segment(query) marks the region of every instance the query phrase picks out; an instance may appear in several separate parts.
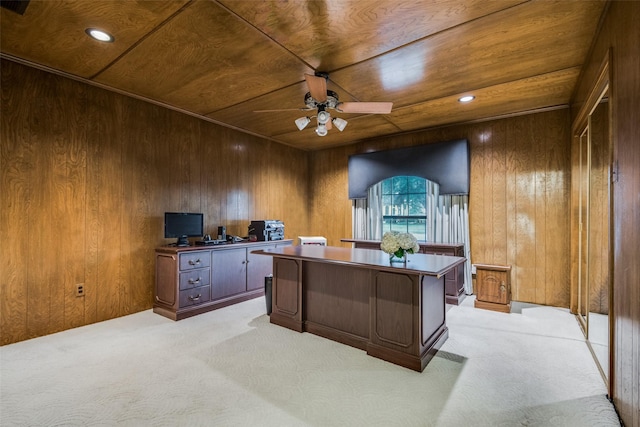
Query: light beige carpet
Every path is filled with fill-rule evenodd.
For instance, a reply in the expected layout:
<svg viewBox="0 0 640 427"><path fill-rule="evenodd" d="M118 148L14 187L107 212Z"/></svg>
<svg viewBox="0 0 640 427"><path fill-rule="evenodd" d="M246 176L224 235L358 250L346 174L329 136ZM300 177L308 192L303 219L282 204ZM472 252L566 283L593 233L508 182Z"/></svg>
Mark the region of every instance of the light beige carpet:
<svg viewBox="0 0 640 427"><path fill-rule="evenodd" d="M472 298L446 312L451 336L422 374L367 356L365 352L306 333L301 334L270 324L265 312L264 299L260 298L177 322L171 321L148 311L0 348L0 425L5 426L106 426L110 425L197 426L601 426L620 426L616 413L607 398L604 384L573 316L565 309L532 306L507 314L475 309Z"/></svg>

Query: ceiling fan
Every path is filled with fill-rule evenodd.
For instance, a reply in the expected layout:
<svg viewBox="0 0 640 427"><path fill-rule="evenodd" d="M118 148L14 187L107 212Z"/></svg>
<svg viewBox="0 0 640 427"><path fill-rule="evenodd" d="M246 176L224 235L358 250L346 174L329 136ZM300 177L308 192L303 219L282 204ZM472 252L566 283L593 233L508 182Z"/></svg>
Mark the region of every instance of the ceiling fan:
<svg viewBox="0 0 640 427"><path fill-rule="evenodd" d="M315 116L306 116L296 119L295 123L299 130L303 130L311 121L315 117L317 120L317 126L315 130L316 134L320 136L326 136L328 132L334 125L339 131L343 131L347 124L347 121L338 117L332 118L328 110L333 109L342 113L375 114L389 114L392 108L393 102L340 102L338 94L333 91L327 89L327 85L328 73L320 72L316 72L315 75L305 74L305 79L309 90L306 94L304 100L306 108L295 109L298 111L317 111ZM286 111L284 110L261 110L257 112Z"/></svg>

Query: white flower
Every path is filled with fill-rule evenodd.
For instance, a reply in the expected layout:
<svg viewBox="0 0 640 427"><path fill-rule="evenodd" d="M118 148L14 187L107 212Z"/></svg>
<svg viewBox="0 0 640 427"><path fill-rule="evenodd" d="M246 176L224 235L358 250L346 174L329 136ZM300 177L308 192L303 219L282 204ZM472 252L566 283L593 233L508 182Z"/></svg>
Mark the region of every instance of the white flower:
<svg viewBox="0 0 640 427"><path fill-rule="evenodd" d="M398 236L398 240L400 248L404 249L409 253L419 252L419 245L414 235L409 233L400 233Z"/></svg>
<svg viewBox="0 0 640 427"><path fill-rule="evenodd" d="M397 253L400 249L402 253L406 252L411 253L418 252L420 247L415 236L409 233L400 233L396 231L392 231L384 233L380 247L385 253L398 255Z"/></svg>
<svg viewBox="0 0 640 427"><path fill-rule="evenodd" d="M396 252L400 247L397 237L399 233L394 231L386 232L383 236L381 244L381 248L385 253L392 254Z"/></svg>

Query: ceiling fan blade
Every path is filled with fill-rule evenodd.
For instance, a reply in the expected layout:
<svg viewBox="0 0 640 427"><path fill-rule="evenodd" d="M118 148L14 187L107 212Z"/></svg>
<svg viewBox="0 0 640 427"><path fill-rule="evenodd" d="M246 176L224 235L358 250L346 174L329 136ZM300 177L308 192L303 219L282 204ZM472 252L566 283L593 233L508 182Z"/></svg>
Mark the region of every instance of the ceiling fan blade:
<svg viewBox="0 0 640 427"><path fill-rule="evenodd" d="M338 111L346 113L380 114L390 114L393 104L392 102L341 102L335 107Z"/></svg>
<svg viewBox="0 0 640 427"><path fill-rule="evenodd" d="M328 131L332 129L333 125L332 127L332 120L330 116L329 119L326 124L326 128Z"/></svg>
<svg viewBox="0 0 640 427"><path fill-rule="evenodd" d="M325 78L308 74L305 74L305 78L311 95L318 103L324 103L327 99L327 86Z"/></svg>
<svg viewBox="0 0 640 427"><path fill-rule="evenodd" d="M252 111L255 113L274 112L296 111L312 111L316 109L308 108L295 108L293 109L277 109L257 110Z"/></svg>

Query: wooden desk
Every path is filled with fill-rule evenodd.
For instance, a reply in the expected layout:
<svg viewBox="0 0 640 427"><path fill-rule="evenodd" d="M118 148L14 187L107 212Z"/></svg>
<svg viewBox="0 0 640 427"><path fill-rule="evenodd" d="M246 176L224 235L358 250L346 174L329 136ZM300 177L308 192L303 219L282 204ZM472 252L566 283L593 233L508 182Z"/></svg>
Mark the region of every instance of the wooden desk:
<svg viewBox="0 0 640 427"><path fill-rule="evenodd" d="M463 301L466 296L464 292L464 266L460 265L448 272L445 277L445 281L446 303L454 305L458 305ZM438 243L419 241L420 253L438 255L446 255L464 257L464 244L460 243ZM380 240L341 239L342 242L353 243L353 247L357 248L374 249L380 250Z"/></svg>
<svg viewBox="0 0 640 427"><path fill-rule="evenodd" d="M445 323L445 304L444 275L453 268L465 262L465 258L410 253L407 264L390 264L388 255L379 250L317 246L291 246L281 248L260 250L253 253L273 256L273 276L271 323L300 332L308 332L364 350L370 355L421 372L448 337L448 329Z"/></svg>

